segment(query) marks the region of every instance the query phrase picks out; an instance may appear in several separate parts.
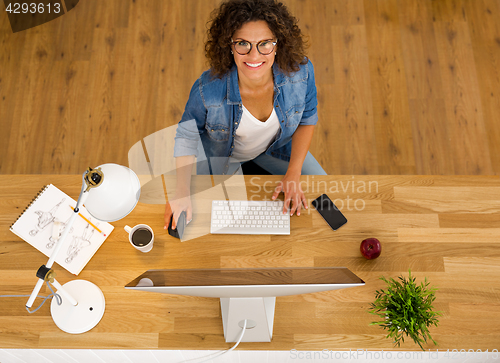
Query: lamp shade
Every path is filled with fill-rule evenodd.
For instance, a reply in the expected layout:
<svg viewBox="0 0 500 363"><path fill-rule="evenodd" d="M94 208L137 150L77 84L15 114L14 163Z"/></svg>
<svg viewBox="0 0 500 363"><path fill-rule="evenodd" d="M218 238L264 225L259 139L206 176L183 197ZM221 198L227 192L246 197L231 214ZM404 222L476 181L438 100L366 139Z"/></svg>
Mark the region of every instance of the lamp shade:
<svg viewBox="0 0 500 363"><path fill-rule="evenodd" d="M91 189L85 202L85 206L90 214L94 217L100 220L110 222L116 221L121 219L128 215L135 207L140 197L140 183L136 174L130 169L124 166L113 164L104 164L99 167L103 174L103 182L98 186Z"/></svg>

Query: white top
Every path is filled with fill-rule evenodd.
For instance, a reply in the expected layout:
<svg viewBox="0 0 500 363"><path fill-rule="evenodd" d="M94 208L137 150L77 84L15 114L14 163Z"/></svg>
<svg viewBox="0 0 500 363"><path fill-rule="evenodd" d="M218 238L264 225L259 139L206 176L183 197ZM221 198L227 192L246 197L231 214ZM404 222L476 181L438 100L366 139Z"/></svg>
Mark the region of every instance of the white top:
<svg viewBox="0 0 500 363"><path fill-rule="evenodd" d="M253 159L268 149L271 143L274 139L279 129L279 121L274 108L269 118L264 123L256 118L243 106L243 112L240 124L236 131L235 135L233 157L240 162L244 162Z"/></svg>

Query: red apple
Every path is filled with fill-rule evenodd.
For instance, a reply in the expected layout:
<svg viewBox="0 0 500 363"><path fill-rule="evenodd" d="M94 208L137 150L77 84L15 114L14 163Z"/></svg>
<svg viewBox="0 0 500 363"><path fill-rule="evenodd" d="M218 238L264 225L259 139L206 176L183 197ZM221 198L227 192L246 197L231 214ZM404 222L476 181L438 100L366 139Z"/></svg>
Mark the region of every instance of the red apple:
<svg viewBox="0 0 500 363"><path fill-rule="evenodd" d="M375 238L367 238L361 242L360 249L362 255L368 260L378 258L381 253L381 244L379 240Z"/></svg>

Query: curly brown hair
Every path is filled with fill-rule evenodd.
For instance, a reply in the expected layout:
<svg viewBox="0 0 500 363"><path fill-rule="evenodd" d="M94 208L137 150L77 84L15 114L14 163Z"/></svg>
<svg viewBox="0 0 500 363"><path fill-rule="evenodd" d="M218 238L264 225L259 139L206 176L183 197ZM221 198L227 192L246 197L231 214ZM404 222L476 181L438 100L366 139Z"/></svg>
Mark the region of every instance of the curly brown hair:
<svg viewBox="0 0 500 363"><path fill-rule="evenodd" d="M234 63L234 59L230 51L231 38L235 32L248 22L262 20L266 21L271 31L278 40L278 50L275 61L281 70L286 74L300 70L298 65L307 63L307 58L305 54L306 42L300 29L296 18L292 16L284 4L276 0L226 0L216 9L212 13L207 34L208 38L205 44L205 53L214 75L221 78L230 71Z"/></svg>

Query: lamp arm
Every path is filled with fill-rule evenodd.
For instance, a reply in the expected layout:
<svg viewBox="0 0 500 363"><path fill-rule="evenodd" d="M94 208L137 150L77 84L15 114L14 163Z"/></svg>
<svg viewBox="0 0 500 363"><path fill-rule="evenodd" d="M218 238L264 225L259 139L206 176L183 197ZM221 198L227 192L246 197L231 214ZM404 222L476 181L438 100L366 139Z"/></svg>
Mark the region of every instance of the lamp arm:
<svg viewBox="0 0 500 363"><path fill-rule="evenodd" d="M77 203L74 209L76 211L75 213L76 215L79 211L79 209L86 199L88 195L88 191L86 187L87 183L85 179L86 174L87 176L88 171L85 171L82 175L82 187L78 198ZM85 193L85 197L84 195Z"/></svg>
<svg viewBox="0 0 500 363"><path fill-rule="evenodd" d="M84 185L82 185L82 189L75 208L68 222L65 227L63 232L61 236L57 242L55 248L52 253L46 265L47 268L51 268L64 243L63 243L70 231L75 219L78 216L79 208L84 202L88 196L88 192L84 192Z"/></svg>
<svg viewBox="0 0 500 363"><path fill-rule="evenodd" d="M82 175L82 188L74 211L65 227L65 228L61 236L57 242L55 247L46 265L45 264L46 268L50 269L55 261L55 259L64 244L64 242L77 216L78 216L79 208L84 202L88 196L88 192L85 192L85 176L87 172ZM40 291L44 281L41 277L39 279L32 292L26 305L26 307L31 308L33 304L36 297ZM70 300L76 301L71 298Z"/></svg>
<svg viewBox="0 0 500 363"><path fill-rule="evenodd" d="M34 301L42 287L44 282L44 280L40 279L39 278L32 292L26 305L27 308L31 308L34 302Z"/></svg>
<svg viewBox="0 0 500 363"><path fill-rule="evenodd" d="M62 287L58 281L54 279L54 281L52 284L57 290L58 293L68 300L68 302L75 306L78 304L77 300L76 300Z"/></svg>

